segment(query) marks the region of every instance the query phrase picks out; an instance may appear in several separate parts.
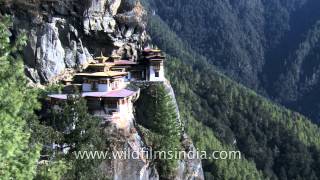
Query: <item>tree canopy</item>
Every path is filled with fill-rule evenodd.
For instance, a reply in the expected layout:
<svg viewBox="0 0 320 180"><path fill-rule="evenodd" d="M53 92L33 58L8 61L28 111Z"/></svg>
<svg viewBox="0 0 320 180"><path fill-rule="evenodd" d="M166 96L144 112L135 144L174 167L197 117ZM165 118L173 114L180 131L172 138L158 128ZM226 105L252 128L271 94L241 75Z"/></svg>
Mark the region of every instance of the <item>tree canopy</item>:
<svg viewBox="0 0 320 180"><path fill-rule="evenodd" d="M10 17L4 16L0 16L0 73L0 122L0 177L4 179L32 179L34 176L36 171L37 161L39 158L40 145L31 141L31 127L35 121L36 117L33 111L39 107L35 92L28 88L24 73L23 63L19 55L20 48L27 42L25 37L22 33L14 38L10 32L10 28L12 25Z"/></svg>

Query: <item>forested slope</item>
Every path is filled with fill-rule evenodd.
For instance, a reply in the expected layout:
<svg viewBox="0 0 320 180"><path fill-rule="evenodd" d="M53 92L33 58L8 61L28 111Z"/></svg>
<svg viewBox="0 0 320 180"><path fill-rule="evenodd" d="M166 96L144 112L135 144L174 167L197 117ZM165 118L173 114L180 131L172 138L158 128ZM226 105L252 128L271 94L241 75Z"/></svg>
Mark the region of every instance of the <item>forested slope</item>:
<svg viewBox="0 0 320 180"><path fill-rule="evenodd" d="M320 100L317 95L320 89L319 85L320 79L320 57L319 53L320 39L319 23L320 19L320 0L268 0L224 1L220 0L216 1L206 0L201 1L187 0L148 0L153 12L161 17L172 30L189 46L196 52L206 57L210 63L214 65L231 78L286 106L304 114L313 120L319 122Z"/></svg>
<svg viewBox="0 0 320 180"><path fill-rule="evenodd" d="M182 117L185 121L188 132L197 146L206 149L216 149L230 147L234 149L239 149L243 154L246 160L239 164L228 165L222 166L220 161L204 161L203 164L207 177L225 178L234 175L238 175L232 177L239 179L251 179L244 172L255 173L262 170L264 178L295 179L316 179L320 176L319 172L320 162L319 151L320 153L320 129L303 116L276 105L248 89L224 76L209 65L205 58L195 53L187 47L182 42L158 16L154 15L149 19L149 31L153 39L153 42L168 53L168 59L166 63L167 69L167 75L175 89ZM246 168L247 159L249 164L254 163L256 168Z"/></svg>

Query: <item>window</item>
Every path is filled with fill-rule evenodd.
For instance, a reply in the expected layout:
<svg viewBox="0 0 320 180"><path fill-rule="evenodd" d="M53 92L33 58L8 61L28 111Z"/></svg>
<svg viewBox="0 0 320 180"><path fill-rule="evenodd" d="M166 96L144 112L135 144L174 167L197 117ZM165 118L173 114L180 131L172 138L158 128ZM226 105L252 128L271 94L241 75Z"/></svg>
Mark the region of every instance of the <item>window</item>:
<svg viewBox="0 0 320 180"><path fill-rule="evenodd" d="M155 77L159 77L159 72L157 70L155 73Z"/></svg>
<svg viewBox="0 0 320 180"><path fill-rule="evenodd" d="M97 91L98 89L98 84L95 80L92 84L92 91Z"/></svg>

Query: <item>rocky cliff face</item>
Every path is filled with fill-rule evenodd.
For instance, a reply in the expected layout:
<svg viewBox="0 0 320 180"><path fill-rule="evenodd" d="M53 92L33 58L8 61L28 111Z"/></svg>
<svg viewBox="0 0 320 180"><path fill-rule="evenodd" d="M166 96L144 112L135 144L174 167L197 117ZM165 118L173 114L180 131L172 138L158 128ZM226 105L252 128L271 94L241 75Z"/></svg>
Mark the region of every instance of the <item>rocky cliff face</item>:
<svg viewBox="0 0 320 180"><path fill-rule="evenodd" d="M148 40L148 36L146 32L146 12L143 8L138 0L26 0L9 0L0 6L0 10L1 14L11 14L14 18L13 34L25 32L28 38L27 45L24 50L25 71L31 82L35 84L40 84L51 83L59 80L78 69L88 61L102 53L106 56L118 55L124 58L136 61L138 57L138 52ZM157 171L150 163L142 159L136 160L118 160L106 161L102 166L107 176L116 180L120 179L155 180L160 178ZM138 133L130 131L136 128L134 123L130 123L126 132L120 132L118 128L112 127L106 128L111 137L115 137L117 142L114 150L123 150L127 149L136 150L144 148L144 145ZM203 179L203 174L200 160L180 160L175 179ZM191 142L185 135L184 142L185 148L189 150L196 150ZM166 84L168 91L175 101L174 93L170 84ZM176 112L179 114L178 107Z"/></svg>
<svg viewBox="0 0 320 180"><path fill-rule="evenodd" d="M197 159L185 159L179 161L177 170L175 176L175 180L203 180L204 176L202 167L201 160ZM183 126L183 122L180 116L180 113L176 99L174 91L169 81L165 81L165 83L164 84L168 93L171 97L172 101L176 108L177 120ZM187 134L183 134L182 141L182 145L186 152L191 152L196 153L196 149L191 140L188 136Z"/></svg>
<svg viewBox="0 0 320 180"><path fill-rule="evenodd" d="M147 160L142 157L138 152L146 148L138 133L136 131L132 131L136 127L132 124L129 125L129 131L125 130L120 130L114 126L108 126L105 130L108 136L111 141L110 149L114 152L127 152L130 158L126 159L119 159L107 160L102 163L101 167L105 173L106 176L111 178L115 180L124 180L128 179L133 180L158 180L159 176L157 171L155 167ZM135 156L131 158L131 153L131 152L135 152Z"/></svg>
<svg viewBox="0 0 320 180"><path fill-rule="evenodd" d="M130 156L132 152L135 152L135 157L130 157L135 159L115 159L110 161L106 161L102 164L102 168L106 174L107 177L111 177L115 180L124 180L128 179L133 180L158 180L159 176L158 171L154 165L153 159L145 159L142 151L148 149L143 137L140 133L138 133L139 126L137 126L139 121L138 116L134 116L134 109L138 110L132 103L131 112L133 119L127 122L127 124L122 124L125 128L119 129L117 124L113 124L106 127L105 130L110 141L111 140L110 147L113 152L128 152ZM202 167L201 160L197 159L180 159L172 179L177 180L203 180L204 176ZM183 148L187 153L192 152L196 155L196 149L187 134L183 134L181 142ZM169 95L170 95L173 102L176 106L177 121L182 122L180 118L179 110L176 102L174 92L169 82L167 80L164 84ZM152 84L147 82L143 83L139 82L134 85L138 87L144 88Z"/></svg>
<svg viewBox="0 0 320 180"><path fill-rule="evenodd" d="M69 0L57 0L53 1L49 0L44 1L36 0L18 0L14 1L6 1L5 5L1 5L1 14L10 14L14 16L14 33L25 31L29 40L24 52L24 58L26 66L26 73L31 80L35 83L46 83L54 80L58 75L62 74L69 68L78 68L94 56L100 55L102 53L107 56L113 55L117 55L134 60L137 59L138 50L147 39L147 35L145 31L145 19L146 13L139 2L134 0L87 0L83 1Z"/></svg>

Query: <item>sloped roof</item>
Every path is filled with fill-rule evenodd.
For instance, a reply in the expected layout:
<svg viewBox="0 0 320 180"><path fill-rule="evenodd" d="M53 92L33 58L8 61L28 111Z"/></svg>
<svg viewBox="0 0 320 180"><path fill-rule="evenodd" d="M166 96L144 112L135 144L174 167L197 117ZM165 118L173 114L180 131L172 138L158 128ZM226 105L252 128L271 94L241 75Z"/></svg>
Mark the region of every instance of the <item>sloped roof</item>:
<svg viewBox="0 0 320 180"><path fill-rule="evenodd" d="M156 49L146 48L142 51L147 52L161 52L161 50L160 49Z"/></svg>
<svg viewBox="0 0 320 180"><path fill-rule="evenodd" d="M96 77L110 77L121 76L125 76L129 73L125 72L112 71L108 71L106 72L102 72L86 73L80 73L74 74L77 76L81 76Z"/></svg>
<svg viewBox="0 0 320 180"><path fill-rule="evenodd" d="M135 92L127 89L122 89L120 90L115 90L107 92L86 92L81 95L84 97L93 97L110 98L123 98L128 97L134 95Z"/></svg>
<svg viewBox="0 0 320 180"><path fill-rule="evenodd" d="M134 65L138 63L128 60L119 60L112 62L116 65Z"/></svg>
<svg viewBox="0 0 320 180"><path fill-rule="evenodd" d="M94 58L96 60L106 60L110 58L108 57L106 57L102 55Z"/></svg>
<svg viewBox="0 0 320 180"><path fill-rule="evenodd" d="M88 97L107 98L125 98L131 96L135 94L135 91L133 91L126 89L123 89L119 90L115 90L107 92L85 92L81 94L83 98ZM50 97L50 98L62 100L66 100L68 95L66 94L52 94L48 96Z"/></svg>

